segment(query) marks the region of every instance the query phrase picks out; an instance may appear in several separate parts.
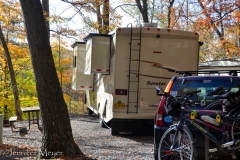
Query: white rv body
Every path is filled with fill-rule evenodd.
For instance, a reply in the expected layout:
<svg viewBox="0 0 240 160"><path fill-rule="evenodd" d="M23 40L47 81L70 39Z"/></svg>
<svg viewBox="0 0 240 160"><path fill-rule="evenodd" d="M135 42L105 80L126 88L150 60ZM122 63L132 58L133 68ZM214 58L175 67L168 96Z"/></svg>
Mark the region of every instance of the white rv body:
<svg viewBox="0 0 240 160"><path fill-rule="evenodd" d="M76 42L72 45L74 58L73 61L73 66L72 89L77 90L93 90L93 75L88 75L84 74L84 68L86 53L86 46L85 42Z"/></svg>
<svg viewBox="0 0 240 160"><path fill-rule="evenodd" d="M86 46L86 55L84 73L89 76L93 74L93 90L85 90L87 107L98 115L101 121L111 124L113 135L118 134L133 134L141 131L137 128L135 131L134 127L142 127L144 122L153 122L160 98L156 95L155 86L159 86L164 89L169 80L176 74L166 69L189 70L198 70L198 64L199 52L198 33L176 30L153 28L148 27L138 28L129 28L119 28L111 35L91 34L85 38ZM153 135L153 124L150 129Z"/></svg>
<svg viewBox="0 0 240 160"><path fill-rule="evenodd" d="M239 70L240 66L240 58L237 58L233 59L229 59L215 60L203 62L199 63L199 71L212 71L208 73L202 73L198 75L223 75L221 76L233 75L237 76L237 71ZM229 71L230 69L230 73ZM235 73L234 71L235 69ZM214 72L215 71L217 72Z"/></svg>

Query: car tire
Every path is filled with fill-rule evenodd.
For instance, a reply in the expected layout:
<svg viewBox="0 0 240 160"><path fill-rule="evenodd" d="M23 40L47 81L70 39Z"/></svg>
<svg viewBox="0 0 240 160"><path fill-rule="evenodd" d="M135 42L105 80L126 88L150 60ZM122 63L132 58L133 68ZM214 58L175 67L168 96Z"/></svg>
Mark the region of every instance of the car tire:
<svg viewBox="0 0 240 160"><path fill-rule="evenodd" d="M158 154L156 153L154 153L154 160L158 160Z"/></svg>
<svg viewBox="0 0 240 160"><path fill-rule="evenodd" d="M155 134L155 130L154 132L154 160L158 160L158 151L157 146L159 145L159 141L158 143L155 141L155 136L158 136L156 135ZM155 114L154 121L154 126L156 121L156 116ZM157 144L155 144L156 142Z"/></svg>

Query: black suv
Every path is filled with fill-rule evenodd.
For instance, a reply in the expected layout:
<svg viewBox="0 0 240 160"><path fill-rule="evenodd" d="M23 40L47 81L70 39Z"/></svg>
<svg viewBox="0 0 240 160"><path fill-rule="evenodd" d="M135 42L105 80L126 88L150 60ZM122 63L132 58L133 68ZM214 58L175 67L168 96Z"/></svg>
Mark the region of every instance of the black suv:
<svg viewBox="0 0 240 160"><path fill-rule="evenodd" d="M230 91L237 92L240 88L240 77L236 76L238 71L228 71L231 75L226 74L226 76L207 75L197 76L189 76L185 75L181 77L175 76L170 80L166 88L165 87L165 91L175 96L182 96L186 93L190 91L194 91L201 90L201 92L190 98L193 104L193 107L197 110L202 109L206 109L221 110L222 108L221 104L217 102L213 103L215 101L214 96L208 96L207 94L215 89L220 86L224 87L225 91ZM160 140L163 134L175 120L171 117L167 115L164 109L165 101L165 97L162 97L159 104L158 109L155 116L154 129L154 156L155 160L159 159L158 158L158 148ZM196 141L196 145L198 156L198 158L204 159L205 154L204 153L205 140L202 134L193 130L191 130ZM189 75L192 73L187 73ZM185 73L187 72L180 72Z"/></svg>

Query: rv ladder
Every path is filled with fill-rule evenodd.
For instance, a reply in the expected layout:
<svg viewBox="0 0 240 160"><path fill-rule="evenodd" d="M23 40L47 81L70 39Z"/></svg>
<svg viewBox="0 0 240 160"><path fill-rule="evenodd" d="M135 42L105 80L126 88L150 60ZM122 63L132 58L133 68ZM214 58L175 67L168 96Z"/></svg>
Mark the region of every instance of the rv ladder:
<svg viewBox="0 0 240 160"><path fill-rule="evenodd" d="M133 113L137 114L138 112L138 102L139 96L138 98L139 88L139 81L140 63L141 44L142 29L141 27L136 29L133 32L132 24L130 23L131 27L130 32L131 30L130 37L130 44L129 42L130 47L129 62L128 81L128 93L127 110L127 114L129 113Z"/></svg>

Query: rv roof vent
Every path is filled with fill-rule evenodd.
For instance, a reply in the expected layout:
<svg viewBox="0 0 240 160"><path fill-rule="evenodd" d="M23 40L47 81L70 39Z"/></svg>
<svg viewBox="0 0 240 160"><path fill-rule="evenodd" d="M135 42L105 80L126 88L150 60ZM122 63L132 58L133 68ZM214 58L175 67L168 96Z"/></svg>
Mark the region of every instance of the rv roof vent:
<svg viewBox="0 0 240 160"><path fill-rule="evenodd" d="M157 28L157 23L142 23L142 27L150 27Z"/></svg>

